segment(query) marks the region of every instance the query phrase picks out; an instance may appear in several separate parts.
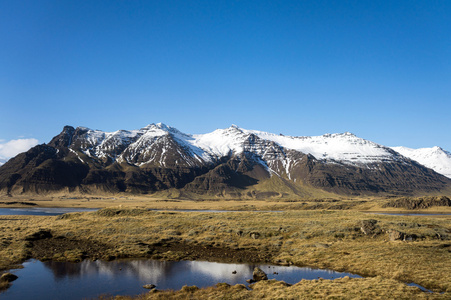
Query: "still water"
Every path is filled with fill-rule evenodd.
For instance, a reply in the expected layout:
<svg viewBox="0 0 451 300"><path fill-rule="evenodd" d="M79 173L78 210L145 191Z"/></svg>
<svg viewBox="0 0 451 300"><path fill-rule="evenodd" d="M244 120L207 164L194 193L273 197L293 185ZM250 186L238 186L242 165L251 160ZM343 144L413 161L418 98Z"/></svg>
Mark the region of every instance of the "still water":
<svg viewBox="0 0 451 300"><path fill-rule="evenodd" d="M0 215L27 215L50 216L54 216L74 212L84 212L95 211L99 208L55 208L33 207L27 208L29 207L23 208L0 208Z"/></svg>
<svg viewBox="0 0 451 300"><path fill-rule="evenodd" d="M100 208L66 208L50 207L46 208L42 207L23 207L21 208L0 208L0 215L29 215L50 216L54 216L74 212L87 212L96 211ZM207 212L211 213L234 212L244 212L242 211L216 210L210 210L188 209L147 209L150 211L157 211L180 212ZM281 211L252 211L255 212L283 212Z"/></svg>
<svg viewBox="0 0 451 300"><path fill-rule="evenodd" d="M361 276L348 273L343 273L325 270L287 266L277 266L261 264L231 264L200 261L182 261L170 262L166 261L144 260L92 261L86 260L80 263L75 263L31 260L23 264L25 268L10 271L19 277L6 292L0 293L0 299L79 299L95 297L102 295L135 295L147 292L142 286L146 284L154 284L158 290L171 289L178 290L185 285L203 287L212 286L220 282L225 282L232 285L240 283L247 284L246 279L251 279L254 267L258 266L268 274L268 278L280 280L293 284L303 279L316 279L320 277L326 279L332 279L347 276L357 278ZM232 274L235 270L237 274Z"/></svg>

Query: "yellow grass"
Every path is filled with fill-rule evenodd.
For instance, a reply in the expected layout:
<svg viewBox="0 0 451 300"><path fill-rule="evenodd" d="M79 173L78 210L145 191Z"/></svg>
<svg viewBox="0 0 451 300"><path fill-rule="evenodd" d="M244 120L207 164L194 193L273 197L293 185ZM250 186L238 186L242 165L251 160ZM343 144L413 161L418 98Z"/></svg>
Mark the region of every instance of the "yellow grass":
<svg viewBox="0 0 451 300"><path fill-rule="evenodd" d="M360 199L361 203L348 210L337 210L311 209L317 206L327 208L338 204L346 206L354 199L329 199L293 202L277 201L190 201L155 199L144 197L112 198L107 197L70 199L63 197L56 199L35 199L31 201L44 206L64 206L97 207L111 205L116 205L98 212L68 214L60 217L18 216L0 216L0 269L6 269L23 261L33 255L36 245L24 239L41 229L50 230L54 237L75 241L98 242L107 246L99 252L85 253L75 246L68 248L49 249L44 258L48 259L78 261L85 256L109 259L115 257L147 257L157 259L189 259L198 258L215 260L219 257L200 257L183 250L178 251L177 245L189 245L193 247L221 249L225 252L251 251L257 256L271 253L273 263L326 268L354 273L370 277L363 279L347 279L304 281L289 287L277 282L256 283L251 292L239 286L222 286L190 291L156 292L141 296L146 299L172 297L177 299L216 298L234 299L245 298L271 298L295 299L300 297L340 299L345 298L390 298L421 299L426 297L451 298L451 223L449 217L433 217L397 216L368 214L359 210L381 210L385 199ZM264 209L287 210L283 212L259 212L245 211L221 213L148 211L143 207L165 209L202 209L259 210ZM362 220L376 219L381 234L365 235L360 230ZM391 229L419 237L414 241L400 241L390 242L386 232ZM414 282L434 291L446 292L444 294L426 294L413 287L409 287L402 282ZM168 250L152 247L159 243L168 244ZM257 238L252 238L252 233L259 233Z"/></svg>
<svg viewBox="0 0 451 300"><path fill-rule="evenodd" d="M192 287L185 287L178 291L154 291L135 297L117 297L114 299L207 299L446 299L450 295L430 294L426 293L415 287L407 286L395 280L378 277L359 279L353 279L346 277L333 280L303 280L296 284L291 286L279 281L274 280L262 281L251 285L252 290L248 290L242 285L238 284L233 286L223 283L218 284L214 287L199 289Z"/></svg>

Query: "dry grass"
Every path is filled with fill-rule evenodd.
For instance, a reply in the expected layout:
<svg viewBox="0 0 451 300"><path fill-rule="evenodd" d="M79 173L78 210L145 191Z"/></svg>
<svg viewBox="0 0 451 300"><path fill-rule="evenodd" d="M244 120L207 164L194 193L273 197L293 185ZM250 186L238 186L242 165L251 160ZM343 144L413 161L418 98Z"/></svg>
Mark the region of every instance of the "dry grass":
<svg viewBox="0 0 451 300"><path fill-rule="evenodd" d="M383 207L393 198L359 197L330 196L319 198L297 198L293 199L281 198L275 198L260 200L245 199L239 200L227 199L215 199L207 198L192 200L194 199L170 199L162 197L142 195L119 194L115 195L89 195L69 193L58 193L60 194L38 195L19 195L12 197L8 197L4 195L0 195L0 207L18 207L22 206L31 207L30 205L24 205L19 203L23 202L41 207L75 207L98 208L112 207L164 209L170 210L179 209L202 209L243 211L256 210L316 210L320 209L343 210L353 210L373 212L398 212L403 209L387 207ZM433 207L415 212L438 213L451 213L451 207ZM411 213L412 211L405 209L405 212Z"/></svg>
<svg viewBox="0 0 451 300"><path fill-rule="evenodd" d="M277 282L267 282L255 284L251 292L239 286L222 286L190 291L148 293L141 297L173 298L177 299L214 298L236 299L243 298L274 298L295 299L300 297L340 299L345 298L423 298L432 296L399 282L414 282L430 289L447 293L443 295L433 293L433 297L451 297L451 225L449 218L377 215L370 215L354 210L300 210L301 202L248 201L246 209L279 208L294 208L284 212L252 212L246 211L222 213L149 211L142 209L108 208L98 212L66 214L60 217L16 216L0 216L0 269L5 269L23 261L33 253L33 246L24 239L40 229L49 229L54 236L68 239L100 242L108 246L97 254L100 258L125 257L149 257L159 259L194 259L185 251L177 251L175 246L169 250L149 251L154 244L185 245L239 251L245 250L252 251L257 256L264 253L275 253L271 260L275 263L324 268L360 274L372 278L304 281L289 287ZM236 201L188 202L170 202L154 199L149 206L170 205L174 208L201 208L220 209L238 206ZM76 261L89 254L74 246L73 248L52 250L47 253L47 259ZM413 241L388 241L387 230L397 230L417 238ZM379 234L364 235L360 229L362 220L375 219ZM350 200L333 201L329 200L308 201L307 206L345 204ZM361 205L368 207L380 207L385 200L366 199Z"/></svg>
<svg viewBox="0 0 451 300"><path fill-rule="evenodd" d="M243 285L238 284L233 286L223 283L218 284L214 287L199 289L195 287L185 287L178 291L154 291L135 297L123 297L119 296L114 299L122 300L131 299L138 299L142 300L153 299L448 299L449 295L432 294L426 293L415 287L411 287L394 280L377 277L361 279L353 279L347 277L333 280L303 280L294 285L288 285L283 282L274 280L262 281L251 285L252 290L249 290Z"/></svg>

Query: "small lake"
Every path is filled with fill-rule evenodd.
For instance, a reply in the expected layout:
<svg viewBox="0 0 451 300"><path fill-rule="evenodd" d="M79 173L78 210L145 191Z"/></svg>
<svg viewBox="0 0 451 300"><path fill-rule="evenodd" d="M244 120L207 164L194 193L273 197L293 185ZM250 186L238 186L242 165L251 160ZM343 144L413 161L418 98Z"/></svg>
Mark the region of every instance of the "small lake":
<svg viewBox="0 0 451 300"><path fill-rule="evenodd" d="M26 215L49 216L54 216L74 212L86 212L95 211L99 208L59 208L51 207L47 208L41 207L24 207L22 208L0 208L0 215Z"/></svg>
<svg viewBox="0 0 451 300"><path fill-rule="evenodd" d="M158 290L170 289L179 290L185 285L202 287L213 286L221 281L232 285L241 283L247 285L246 280L251 278L254 267L259 267L268 274L268 278L280 280L293 284L303 279L316 279L320 277L326 279L333 279L346 276L360 278L358 275L325 270L287 266L280 266L261 264L234 264L199 261L170 261L142 260L94 261L86 260L80 263L75 263L31 260L24 263L24 268L10 271L19 277L8 290L0 294L0 299L79 299L97 297L101 295L135 295L148 292L142 285L149 284L154 284Z"/></svg>

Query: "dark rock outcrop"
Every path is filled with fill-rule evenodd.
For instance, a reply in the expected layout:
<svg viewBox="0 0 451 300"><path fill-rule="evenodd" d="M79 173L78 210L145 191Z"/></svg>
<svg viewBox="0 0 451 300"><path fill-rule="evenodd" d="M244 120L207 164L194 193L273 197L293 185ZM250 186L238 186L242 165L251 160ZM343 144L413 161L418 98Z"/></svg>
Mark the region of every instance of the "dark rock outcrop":
<svg viewBox="0 0 451 300"><path fill-rule="evenodd" d="M53 236L49 230L40 230L26 237L25 238L26 241L35 241L45 239L52 238Z"/></svg>
<svg viewBox="0 0 451 300"><path fill-rule="evenodd" d="M0 276L0 282L12 282L16 280L19 277L11 273L5 273Z"/></svg>
<svg viewBox="0 0 451 300"><path fill-rule="evenodd" d="M389 241L400 241L404 240L405 234L405 233L395 230L389 230L388 233Z"/></svg>
<svg viewBox="0 0 451 300"><path fill-rule="evenodd" d="M376 235L381 233L382 232L381 228L377 225L377 220L371 219L367 220L362 220L361 223L361 231L366 235Z"/></svg>
<svg viewBox="0 0 451 300"><path fill-rule="evenodd" d="M147 284L143 286L143 288L151 290L156 288L156 285L152 284Z"/></svg>
<svg viewBox="0 0 451 300"><path fill-rule="evenodd" d="M257 267L255 267L253 271L253 279L252 277L253 282L257 282L263 280L268 280L267 274L264 271Z"/></svg>

